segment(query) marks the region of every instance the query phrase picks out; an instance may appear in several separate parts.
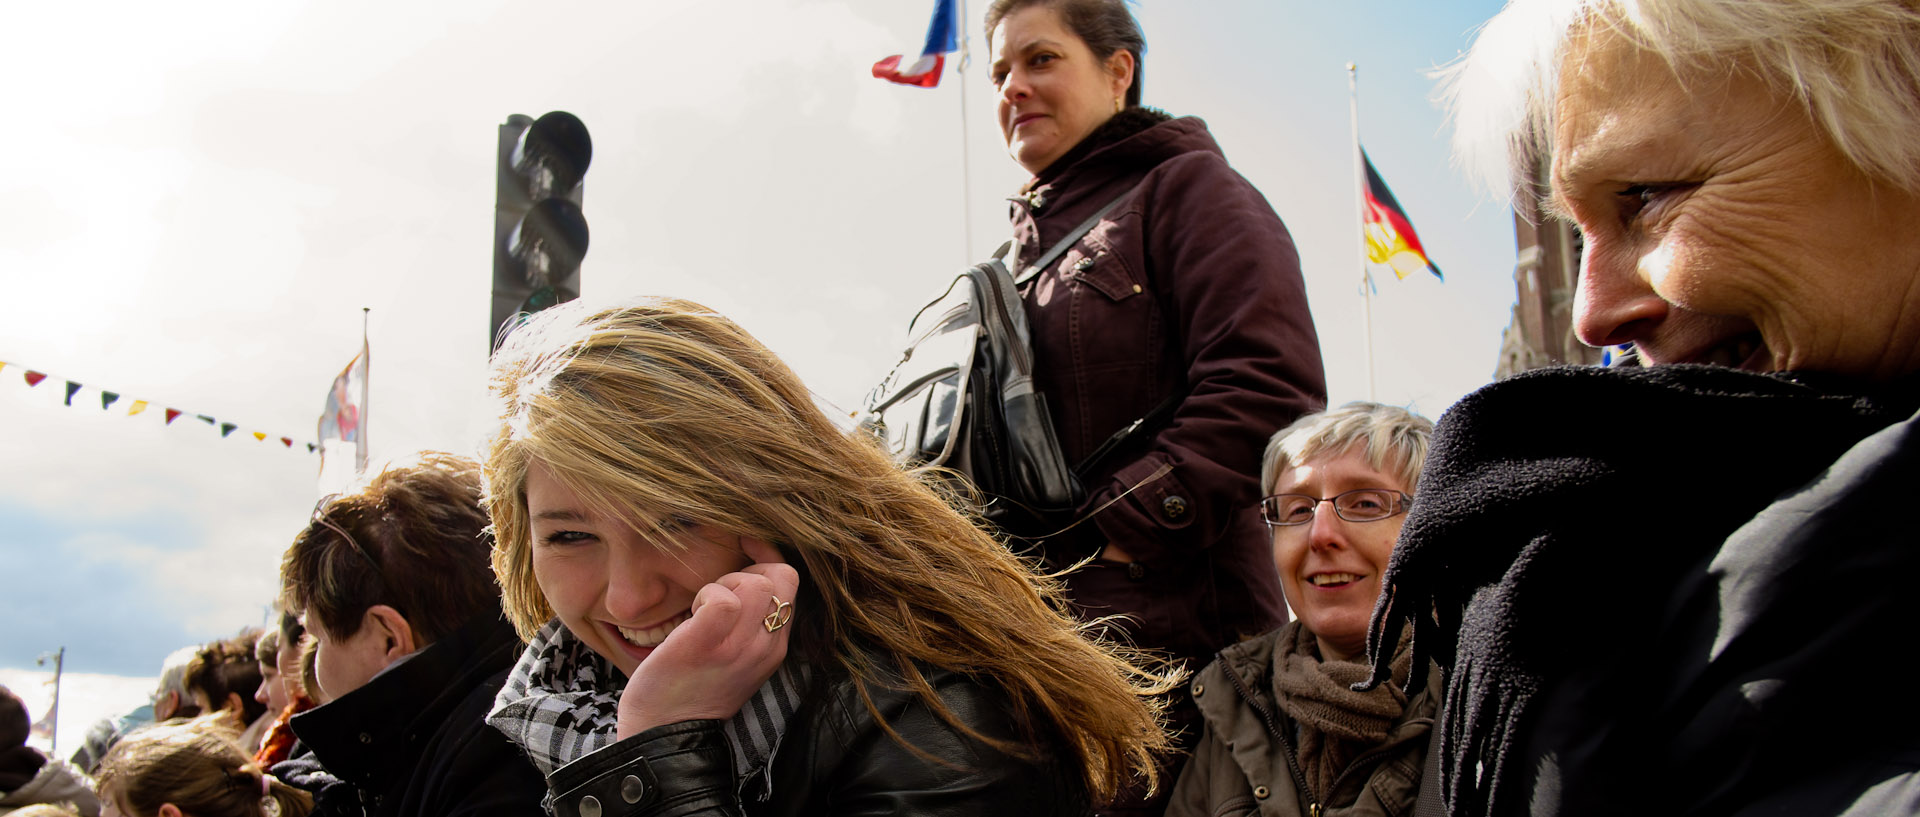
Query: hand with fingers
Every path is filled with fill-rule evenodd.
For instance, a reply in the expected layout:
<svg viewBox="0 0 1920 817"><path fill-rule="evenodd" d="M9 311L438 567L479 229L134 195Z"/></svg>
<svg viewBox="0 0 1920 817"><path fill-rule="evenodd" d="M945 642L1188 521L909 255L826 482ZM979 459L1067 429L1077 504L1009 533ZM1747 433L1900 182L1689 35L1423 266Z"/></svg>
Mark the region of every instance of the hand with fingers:
<svg viewBox="0 0 1920 817"><path fill-rule="evenodd" d="M621 695L615 736L621 740L660 725L698 719L727 719L734 715L777 670L786 653L800 577L770 543L741 537L741 549L753 563L702 587L693 600L690 618L679 626L637 667Z"/></svg>

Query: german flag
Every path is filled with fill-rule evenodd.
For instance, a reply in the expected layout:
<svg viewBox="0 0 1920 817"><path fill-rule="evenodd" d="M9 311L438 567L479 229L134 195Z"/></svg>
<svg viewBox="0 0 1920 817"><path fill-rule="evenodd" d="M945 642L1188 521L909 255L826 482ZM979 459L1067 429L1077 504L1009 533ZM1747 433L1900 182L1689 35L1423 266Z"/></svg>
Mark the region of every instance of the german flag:
<svg viewBox="0 0 1920 817"><path fill-rule="evenodd" d="M1444 281L1443 273L1427 257L1420 241L1405 213L1362 149L1367 188L1364 209L1364 228L1369 261L1389 265L1402 281L1410 274L1424 269Z"/></svg>

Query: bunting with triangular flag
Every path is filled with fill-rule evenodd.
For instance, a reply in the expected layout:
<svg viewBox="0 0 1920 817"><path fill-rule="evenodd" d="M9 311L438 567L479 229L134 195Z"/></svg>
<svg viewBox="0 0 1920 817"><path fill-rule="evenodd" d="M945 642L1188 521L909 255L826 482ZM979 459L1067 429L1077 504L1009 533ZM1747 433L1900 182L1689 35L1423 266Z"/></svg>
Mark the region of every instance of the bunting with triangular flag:
<svg viewBox="0 0 1920 817"><path fill-rule="evenodd" d="M74 399L84 391L97 394L102 411L111 410L126 396L123 392L94 387L80 381L56 377L65 382L65 389L62 398L64 407L72 407ZM172 407L165 407L161 422L164 428L172 425L180 416L191 415L219 431L223 439L242 427L240 423L220 420L215 415L198 413ZM54 375L8 361L0 361L0 370L10 366L22 370L22 377L28 388L36 387ZM258 430L250 430L249 433L258 443L277 438L287 450L294 449L295 439L289 435L278 435ZM125 415L129 417L143 415L153 403L145 399L128 399ZM308 454L318 453L319 445L305 442Z"/></svg>

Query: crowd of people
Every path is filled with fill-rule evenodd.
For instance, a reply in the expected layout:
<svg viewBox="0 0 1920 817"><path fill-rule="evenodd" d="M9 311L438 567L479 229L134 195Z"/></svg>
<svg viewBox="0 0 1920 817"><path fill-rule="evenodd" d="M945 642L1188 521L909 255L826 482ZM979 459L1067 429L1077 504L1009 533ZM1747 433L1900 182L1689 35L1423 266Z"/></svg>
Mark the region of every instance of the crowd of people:
<svg viewBox="0 0 1920 817"><path fill-rule="evenodd" d="M1633 348L1624 365L1539 370L1481 388L1434 423L1406 409L1364 402L1328 409L1319 349L1290 236L1262 195L1231 169L1201 122L1141 106L1146 39L1121 0L996 0L985 15L1000 129L1012 158L1033 176L1010 205L1017 267L1091 218L1098 226L1021 285L1047 417L1088 489L1073 526L1012 548L942 472L908 467L827 416L787 365L723 315L672 298L545 310L509 334L491 365L496 424L477 458L428 451L393 463L317 505L284 552L277 621L168 656L150 706L97 725L70 761L30 749L20 700L0 687L0 814L171 817L350 815L1249 815L1920 814L1920 722L1895 697L1871 713L1840 706L1897 680L1919 551L1892 512L1920 467L1920 5L1903 0L1515 0L1485 27L1448 79L1462 156L1497 156L1503 184L1579 226L1585 248L1572 324L1586 343Z"/></svg>

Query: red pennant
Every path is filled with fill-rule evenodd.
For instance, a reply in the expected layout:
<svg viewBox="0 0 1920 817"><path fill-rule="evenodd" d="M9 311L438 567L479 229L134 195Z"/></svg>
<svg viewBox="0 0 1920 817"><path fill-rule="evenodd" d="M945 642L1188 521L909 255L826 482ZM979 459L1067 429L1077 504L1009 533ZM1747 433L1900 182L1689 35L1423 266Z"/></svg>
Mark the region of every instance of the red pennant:
<svg viewBox="0 0 1920 817"><path fill-rule="evenodd" d="M24 373L24 378L30 387L39 385L47 376L46 374L30 370Z"/></svg>
<svg viewBox="0 0 1920 817"><path fill-rule="evenodd" d="M280 440L286 448L290 448L293 443L290 437L281 437Z"/></svg>
<svg viewBox="0 0 1920 817"><path fill-rule="evenodd" d="M169 425L183 413L182 411L168 407L165 412L165 423Z"/></svg>

